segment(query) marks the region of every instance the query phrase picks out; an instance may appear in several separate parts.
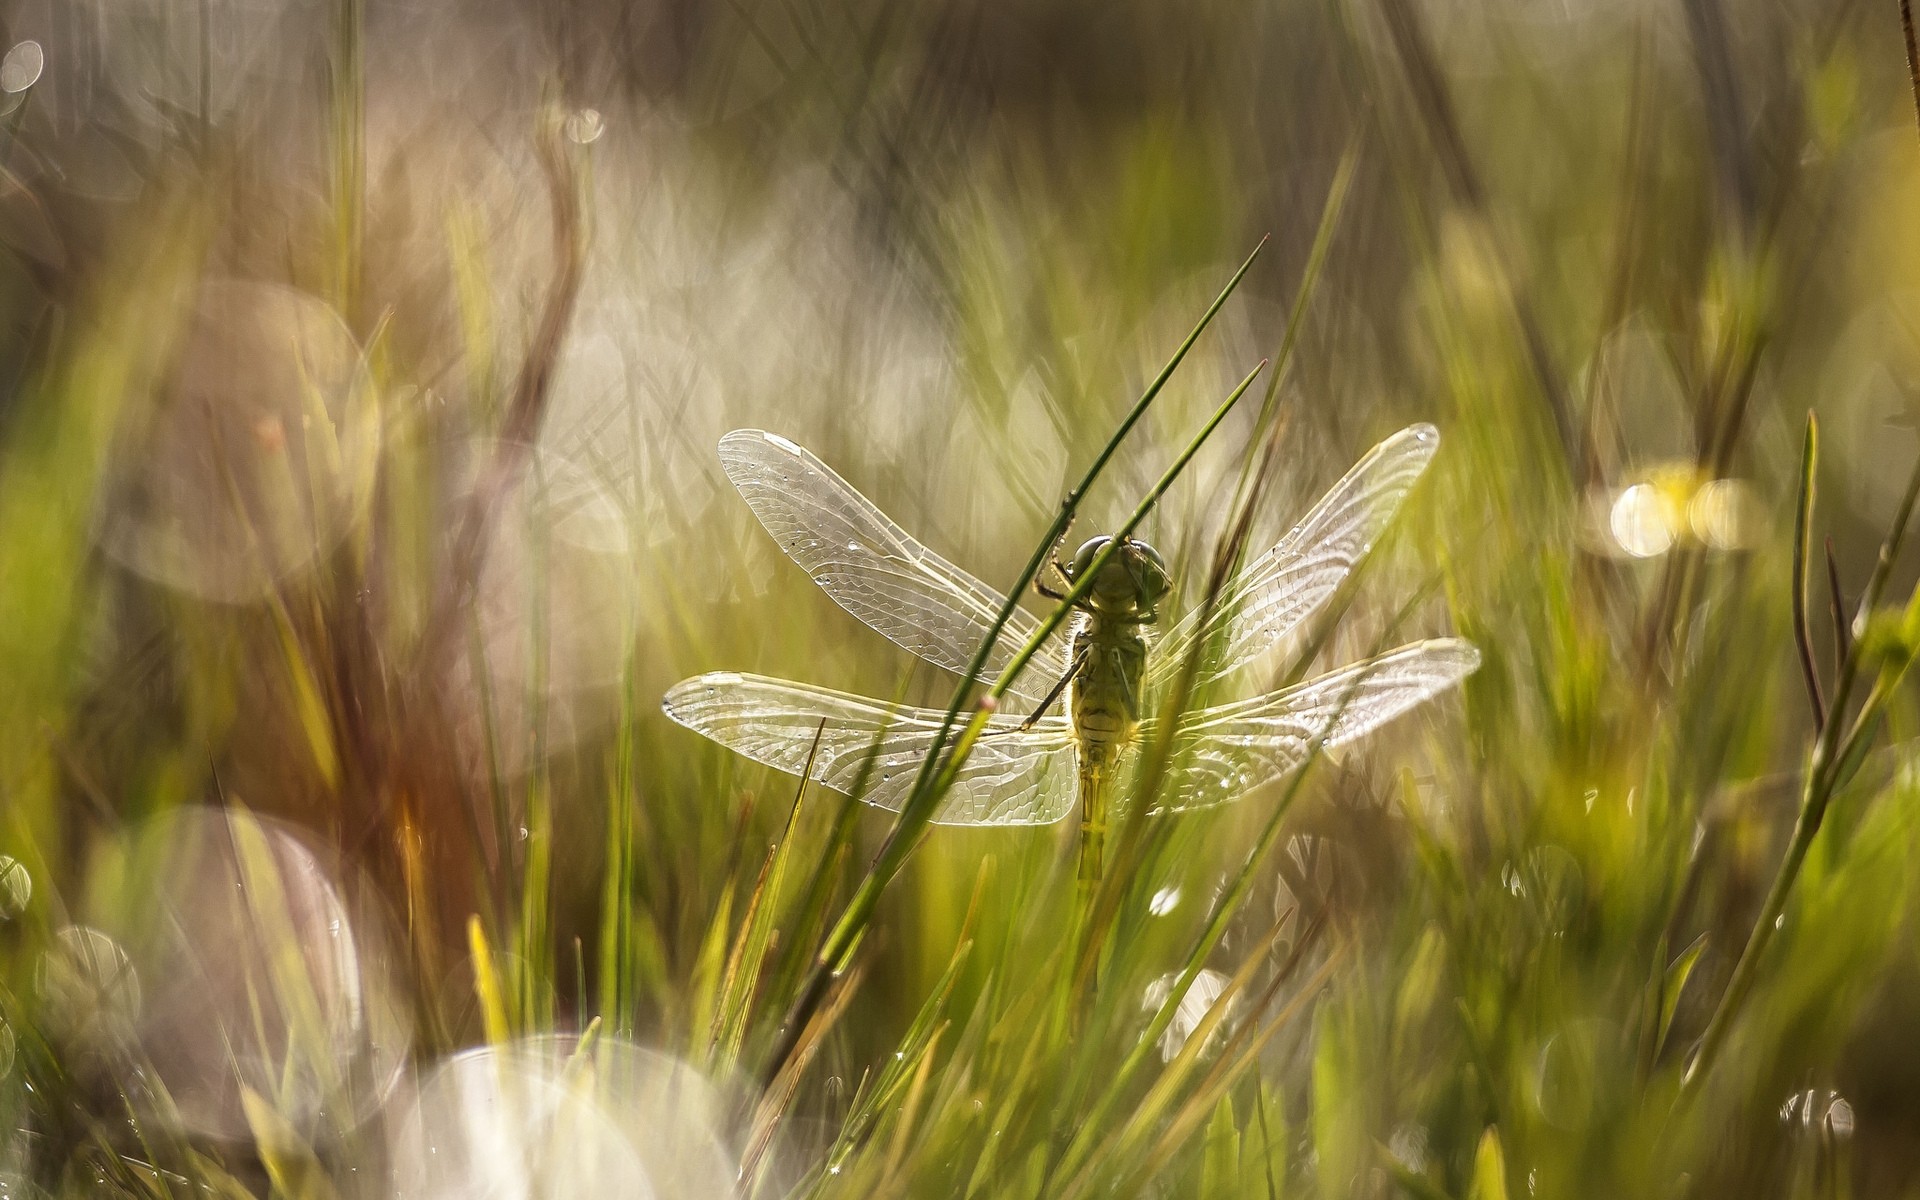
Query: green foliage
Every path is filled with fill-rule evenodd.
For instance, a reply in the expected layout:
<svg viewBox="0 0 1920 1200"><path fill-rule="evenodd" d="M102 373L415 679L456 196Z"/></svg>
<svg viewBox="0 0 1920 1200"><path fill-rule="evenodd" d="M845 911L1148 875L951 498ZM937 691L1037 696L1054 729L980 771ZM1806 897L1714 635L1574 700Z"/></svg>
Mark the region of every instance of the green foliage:
<svg viewBox="0 0 1920 1200"><path fill-rule="evenodd" d="M456 1053L545 1053L548 1117L583 1103L631 1150L665 1110L703 1120L752 1197L1849 1196L1914 1192L1916 962L1920 587L1913 587L1920 171L1891 5L1453 6L1401 0L1238 6L701 5L666 46L622 5L584 0L524 19L546 77L522 77L476 16L457 71L392 72L382 6L339 0L316 29L252 35L240 7L209 2L191 71L166 21L60 56L0 134L0 843L32 888L0 879L0 1190L36 1195L374 1196L408 1153L410 1109ZM1366 445L1414 420L1438 425L1443 449L1390 536L1286 659L1176 698L1192 706L1268 689L1414 636L1468 637L1483 663L1457 692L1231 806L1147 817L1172 746L1115 806L1099 885L1076 889L1074 829L933 825L956 760L930 757L899 815L763 770L668 723L658 698L675 679L717 669L789 676L946 710L951 746L974 749L1012 676L956 687L853 623L784 559L714 467L719 432L761 426L808 444L938 550L1055 621L1028 588L1058 540L1135 527L1168 553L1183 611L1207 601L1213 569L1258 555ZM196 325L196 296L216 280L299 290L355 347L348 385L327 378L314 329L296 322L228 343ZM530 1195L596 1163L549 1120L495 1126L503 1190ZM724 1102L654 1109L615 1065L647 1050L698 1074ZM244 816L204 861L154 855L156 821L204 806ZM249 589L184 553L231 534ZM102 162L133 156L139 203L102 199ZM496 90L504 101L471 123L437 113ZM177 70L109 69L130 43ZM297 381L284 397L256 395L262 362ZM400 1043L364 1044L377 1014L405 1027ZM236 45L234 87L202 68ZM395 146L394 109L425 122Z"/></svg>

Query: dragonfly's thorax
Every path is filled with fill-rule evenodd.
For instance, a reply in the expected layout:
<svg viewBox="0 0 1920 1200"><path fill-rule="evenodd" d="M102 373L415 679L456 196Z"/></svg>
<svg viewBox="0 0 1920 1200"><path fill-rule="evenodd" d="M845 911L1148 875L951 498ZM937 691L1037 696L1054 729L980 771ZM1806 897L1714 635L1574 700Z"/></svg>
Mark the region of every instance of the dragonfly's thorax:
<svg viewBox="0 0 1920 1200"><path fill-rule="evenodd" d="M1148 628L1158 620L1158 605L1170 589L1169 575L1161 556L1148 544L1128 537L1115 548L1111 537L1098 537L1082 545L1063 572L1075 585L1087 578L1072 636L1072 664L1069 710L1084 767L1105 768L1132 739L1140 718L1142 681L1145 673Z"/></svg>
<svg viewBox="0 0 1920 1200"><path fill-rule="evenodd" d="M1069 712L1084 759L1105 763L1132 740L1140 718L1142 685L1148 652L1146 629L1141 620L1111 620L1097 609L1083 612L1075 623L1072 641L1073 662L1077 664L1069 690Z"/></svg>

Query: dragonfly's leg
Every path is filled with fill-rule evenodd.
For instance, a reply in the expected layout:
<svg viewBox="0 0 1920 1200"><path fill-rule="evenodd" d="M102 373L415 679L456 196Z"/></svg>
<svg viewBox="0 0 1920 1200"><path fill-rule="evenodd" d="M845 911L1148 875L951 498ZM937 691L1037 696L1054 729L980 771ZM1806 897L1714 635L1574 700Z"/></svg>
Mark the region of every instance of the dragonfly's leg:
<svg viewBox="0 0 1920 1200"><path fill-rule="evenodd" d="M1078 673L1086 661L1088 650L1084 647L1070 664L1067 670L1054 685L1043 699L1018 727L1008 732L1024 732L1031 729L1047 711L1060 697L1069 683Z"/></svg>
<svg viewBox="0 0 1920 1200"><path fill-rule="evenodd" d="M1068 523L1054 543L1042 568L1042 575L1036 577L1034 584L1035 590L1044 597L1057 601L1064 601L1072 585L1072 578L1060 560L1059 551L1070 535L1074 522L1070 518ZM1050 582L1043 574L1050 569L1059 583Z"/></svg>
<svg viewBox="0 0 1920 1200"><path fill-rule="evenodd" d="M1065 600L1072 583L1059 562L1057 551L1043 564L1042 571L1035 579L1033 585L1037 593L1048 599L1059 601ZM1056 584L1045 574L1050 569L1061 582Z"/></svg>

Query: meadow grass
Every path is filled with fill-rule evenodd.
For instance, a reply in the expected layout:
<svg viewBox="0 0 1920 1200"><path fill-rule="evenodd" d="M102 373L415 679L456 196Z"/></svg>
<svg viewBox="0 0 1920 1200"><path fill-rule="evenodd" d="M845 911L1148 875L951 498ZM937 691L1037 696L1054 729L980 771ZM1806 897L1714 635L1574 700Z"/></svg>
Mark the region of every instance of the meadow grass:
<svg viewBox="0 0 1920 1200"><path fill-rule="evenodd" d="M1896 5L1444 6L1404 0L1076 12L1071 5L703 5L697 33L610 4L441 6L432 38L380 4L149 6L110 37L79 2L17 12L9 36L43 40L49 67L5 114L0 437L0 1139L0 1183L18 1195L648 1195L1077 1197L1899 1195L1918 1193L1915 921L1914 582L1917 138ZM1030 588L1059 541L1133 528L1168 555L1180 613L1207 605L1372 443L1417 420L1440 428L1440 452L1386 539L1301 639L1225 685L1183 672L1165 714L1279 687L1421 636L1466 637L1483 658L1459 690L1226 806L1147 816L1183 770L1177 738L1148 746L1137 787L1116 804L1099 886L1076 892L1076 824L988 829L934 824L944 792L1039 641L981 687L930 670L835 608L755 523L714 457L725 429L761 426L811 447L925 542L1056 626L1070 611ZM947 723L899 814L752 764L667 721L659 697L679 678L749 670L932 707Z"/></svg>

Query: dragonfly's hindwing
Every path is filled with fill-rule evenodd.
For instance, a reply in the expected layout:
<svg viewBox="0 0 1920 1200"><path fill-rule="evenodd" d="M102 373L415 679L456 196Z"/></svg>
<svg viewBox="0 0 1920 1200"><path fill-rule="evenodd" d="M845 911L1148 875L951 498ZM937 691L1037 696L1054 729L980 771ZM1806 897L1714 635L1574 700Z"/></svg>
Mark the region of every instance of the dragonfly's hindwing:
<svg viewBox="0 0 1920 1200"><path fill-rule="evenodd" d="M1463 680L1479 666L1480 654L1471 643L1458 639L1436 639L1402 647L1283 690L1189 714L1181 723L1172 743L1173 774L1158 807L1173 810L1206 807L1238 799L1252 789L1285 776L1305 764L1318 748L1341 746L1361 738ZM1155 724L1142 724L1142 742L1153 739Z"/></svg>

